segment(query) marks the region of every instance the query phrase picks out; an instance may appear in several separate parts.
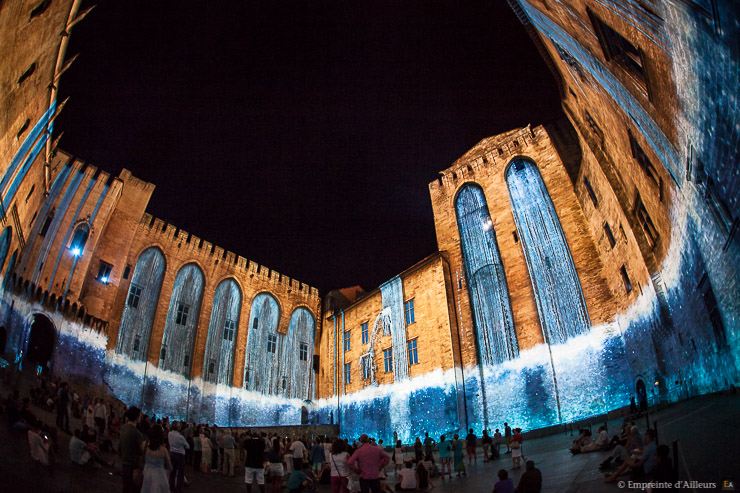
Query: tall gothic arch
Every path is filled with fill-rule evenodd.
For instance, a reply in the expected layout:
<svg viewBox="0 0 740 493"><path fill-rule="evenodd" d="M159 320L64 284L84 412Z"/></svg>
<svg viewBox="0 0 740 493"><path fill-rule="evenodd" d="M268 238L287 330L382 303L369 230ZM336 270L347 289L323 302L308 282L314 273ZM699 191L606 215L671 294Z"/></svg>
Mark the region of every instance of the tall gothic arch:
<svg viewBox="0 0 740 493"><path fill-rule="evenodd" d="M241 290L235 281L229 278L220 282L215 291L209 325L203 372L203 380L212 383L227 385L231 384L233 376L234 355L236 344L242 298Z"/></svg>
<svg viewBox="0 0 740 493"><path fill-rule="evenodd" d="M292 313L287 334L283 339L283 346L280 351L279 360L280 377L279 386L279 394L289 398L297 398L305 400L309 400L314 396L310 395L312 388L312 362L314 350L315 320L313 314L306 307L298 307Z"/></svg>
<svg viewBox="0 0 740 493"><path fill-rule="evenodd" d="M278 394L278 373L279 356L278 352L281 348L283 335L277 332L280 315L280 307L275 297L268 293L259 293L253 300L250 312L244 374L244 385L246 389L268 394Z"/></svg>

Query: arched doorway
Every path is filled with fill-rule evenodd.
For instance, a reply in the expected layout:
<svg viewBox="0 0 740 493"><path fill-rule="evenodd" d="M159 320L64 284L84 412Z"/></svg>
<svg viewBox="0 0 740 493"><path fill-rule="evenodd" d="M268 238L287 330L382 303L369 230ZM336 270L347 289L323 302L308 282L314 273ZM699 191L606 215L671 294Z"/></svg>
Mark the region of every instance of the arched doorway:
<svg viewBox="0 0 740 493"><path fill-rule="evenodd" d="M34 314L31 326L26 355L26 360L30 361L43 368L47 371L51 369L51 365L53 353L56 341L56 332L53 323L46 316L39 314Z"/></svg>

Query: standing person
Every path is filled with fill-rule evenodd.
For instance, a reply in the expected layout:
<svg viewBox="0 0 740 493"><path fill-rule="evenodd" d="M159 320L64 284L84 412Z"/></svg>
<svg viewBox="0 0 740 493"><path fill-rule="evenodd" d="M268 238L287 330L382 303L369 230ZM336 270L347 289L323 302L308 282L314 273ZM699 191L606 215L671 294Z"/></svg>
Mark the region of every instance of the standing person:
<svg viewBox="0 0 740 493"><path fill-rule="evenodd" d="M436 443L434 439L430 437L428 432L425 432L424 446L425 448L425 455L431 457L433 454L433 444Z"/></svg>
<svg viewBox="0 0 740 493"><path fill-rule="evenodd" d="M511 428L506 421L504 424L505 433L504 431L504 442L507 446L507 450L506 454L511 453L511 447L510 447L512 432Z"/></svg>
<svg viewBox="0 0 740 493"><path fill-rule="evenodd" d="M98 429L98 433L102 435L106 428L108 420L108 409L103 399L101 397L98 401L94 409L94 420L96 425Z"/></svg>
<svg viewBox="0 0 740 493"><path fill-rule="evenodd" d="M170 475L170 483L172 490L176 493L183 493L184 489L185 459L185 452L190 446L180 432L180 424L177 420L172 423L172 429L167 436L170 448L170 460L172 465Z"/></svg>
<svg viewBox="0 0 740 493"><path fill-rule="evenodd" d="M463 443L459 438L458 434L455 434L452 446L453 446L453 454L456 472L457 472L456 476L459 477L462 475L466 475L466 470L464 461L463 448Z"/></svg>
<svg viewBox="0 0 740 493"><path fill-rule="evenodd" d="M164 444L164 432L161 426L157 424L151 427L148 434L148 440L144 446L144 457L145 463L143 472L142 493L170 493L170 486L167 471L172 470L172 466L168 452Z"/></svg>
<svg viewBox="0 0 740 493"><path fill-rule="evenodd" d="M477 445L477 437L474 433L472 427L466 437L466 445L468 456L468 465L472 465L473 460L477 466L477 453L476 449Z"/></svg>
<svg viewBox="0 0 740 493"><path fill-rule="evenodd" d="M396 440L396 446L394 450L394 461L395 465L394 472L397 473L400 471L403 466L404 462L404 454L401 440Z"/></svg>
<svg viewBox="0 0 740 493"><path fill-rule="evenodd" d="M512 453L512 469L517 469L521 467L520 462L522 456L521 443L521 435L516 434L512 437L509 445Z"/></svg>
<svg viewBox="0 0 740 493"><path fill-rule="evenodd" d="M57 394L57 416L56 423L58 428L62 429L71 434L69 426L69 402L70 398L68 390L68 386L67 382L63 382L61 385Z"/></svg>
<svg viewBox="0 0 740 493"><path fill-rule="evenodd" d="M283 460L283 456L279 439L275 437L272 442L272 445L267 454L267 459L269 463L267 468L269 480L269 489L270 493L280 493L282 488L282 483L284 475Z"/></svg>
<svg viewBox="0 0 740 493"><path fill-rule="evenodd" d="M137 407L133 406L125 412L125 423L121 428L119 435L119 450L122 463L123 475L123 493L135 493L140 490L134 483L134 472L139 467L142 450L143 436L136 426L140 419L141 415L140 411Z"/></svg>
<svg viewBox="0 0 740 493"><path fill-rule="evenodd" d="M314 473L317 477L320 477L322 467L325 460L325 456L324 447L322 443L320 438L316 438L314 444L311 449L309 457L312 464L312 469Z"/></svg>
<svg viewBox="0 0 740 493"><path fill-rule="evenodd" d="M498 470L498 475L499 481L496 482L493 489L493 493L514 493L514 485L512 479L508 478L508 472L504 469Z"/></svg>
<svg viewBox="0 0 740 493"><path fill-rule="evenodd" d="M346 451L346 445L343 440L337 438L332 445L329 457L329 461L331 469L331 483L332 493L349 493L347 486L349 481L350 473L347 464L350 455Z"/></svg>
<svg viewBox="0 0 740 493"><path fill-rule="evenodd" d="M487 462L491 460L491 456L489 453L493 440L489 435L487 430L483 430L482 445L483 450L484 454L484 462Z"/></svg>
<svg viewBox="0 0 740 493"><path fill-rule="evenodd" d="M306 451L306 448L303 442L299 439L295 439L292 443L290 449L292 453L293 457L293 468L298 470L302 470L303 459Z"/></svg>
<svg viewBox="0 0 740 493"><path fill-rule="evenodd" d="M367 493L371 491L374 493L379 493L380 489L380 469L385 467L390 461L390 457L383 451L381 447L370 445L368 436L365 433L360 436L361 447L356 450L349 459L348 464L349 468L359 471L359 478L361 493Z"/></svg>
<svg viewBox="0 0 740 493"><path fill-rule="evenodd" d="M493 455L498 456L500 455L500 446L503 440L502 435L499 430L500 429L495 429L495 432L493 436L494 443L493 445L496 453Z"/></svg>
<svg viewBox="0 0 740 493"><path fill-rule="evenodd" d="M218 427L214 424L213 428L212 428L210 437L211 455L211 472L219 472L219 447L220 449L219 440L219 432Z"/></svg>
<svg viewBox="0 0 740 493"><path fill-rule="evenodd" d="M208 474L211 467L212 458L211 455L212 454L210 436L210 431L204 427L201 431L200 435L201 449L201 461L200 465L202 473Z"/></svg>
<svg viewBox="0 0 740 493"><path fill-rule="evenodd" d="M263 439L256 435L248 434L247 440L244 442L246 451L245 470L245 480L247 493L251 493L252 489L252 484L256 481L261 492L265 493L264 479L265 445Z"/></svg>
<svg viewBox="0 0 740 493"><path fill-rule="evenodd" d="M223 458L223 476L228 474L230 477L234 477L234 472L236 456L235 454L236 444L234 437L232 435L231 430L227 429L224 433L222 439L224 453Z"/></svg>
<svg viewBox="0 0 740 493"><path fill-rule="evenodd" d="M202 454L201 429L197 428L193 430L193 457L192 464L195 469L199 470L201 466Z"/></svg>
<svg viewBox="0 0 740 493"><path fill-rule="evenodd" d="M189 446L185 451L185 460L188 465L193 465L194 443L194 431L195 423L184 423L182 428L181 433L186 440Z"/></svg>
<svg viewBox="0 0 740 493"><path fill-rule="evenodd" d="M516 493L541 493L542 483L542 475L540 470L536 468L534 462L530 460L525 462L525 471L522 475L516 489Z"/></svg>
<svg viewBox="0 0 740 493"><path fill-rule="evenodd" d="M415 442L414 444L415 462L418 463L418 462L423 460L423 450L422 443L419 437L417 437Z"/></svg>
<svg viewBox="0 0 740 493"><path fill-rule="evenodd" d="M440 436L439 449L439 454L441 466L441 474L443 480L447 473L451 478L451 444L445 441L445 435Z"/></svg>
<svg viewBox="0 0 740 493"><path fill-rule="evenodd" d="M294 463L293 460L292 443L291 438L287 437L286 438L284 453L284 456L283 456L286 468L285 474L288 475L292 472Z"/></svg>

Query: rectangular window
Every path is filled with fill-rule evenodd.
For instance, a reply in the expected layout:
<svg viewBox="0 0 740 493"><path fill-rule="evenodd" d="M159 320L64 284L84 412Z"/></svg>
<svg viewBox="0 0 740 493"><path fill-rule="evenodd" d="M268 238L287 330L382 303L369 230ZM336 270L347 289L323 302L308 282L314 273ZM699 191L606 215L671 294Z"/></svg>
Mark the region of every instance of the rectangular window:
<svg viewBox="0 0 740 493"><path fill-rule="evenodd" d="M632 285L626 269L624 265L620 267L620 273L624 283L625 289L627 293L631 292L632 288Z"/></svg>
<svg viewBox="0 0 740 493"><path fill-rule="evenodd" d="M659 235L638 193L636 201L635 214L644 231L649 243L651 247L654 247L658 241Z"/></svg>
<svg viewBox="0 0 740 493"><path fill-rule="evenodd" d="M705 306L711 322L717 344L720 348L727 345L726 334L724 325L713 290L709 282L706 274L704 274L699 283L698 287L702 295Z"/></svg>
<svg viewBox="0 0 740 493"><path fill-rule="evenodd" d="M343 335L343 342L344 350L345 352L350 350L351 346L350 339L350 332L352 331L345 331Z"/></svg>
<svg viewBox="0 0 740 493"><path fill-rule="evenodd" d="M369 339L369 337L368 322L364 322L366 323L361 324L361 336L362 344L367 344Z"/></svg>
<svg viewBox="0 0 740 493"><path fill-rule="evenodd" d="M97 280L104 284L108 283L110 279L110 274L112 269L112 265L108 263L101 260L99 266L99 270L97 276Z"/></svg>
<svg viewBox="0 0 740 493"><path fill-rule="evenodd" d="M124 270L123 277L123 279L128 279L130 274L131 266L127 264Z"/></svg>
<svg viewBox="0 0 740 493"><path fill-rule="evenodd" d="M134 341L133 348L133 352L137 352L139 351L140 343L140 336L138 335L136 335Z"/></svg>
<svg viewBox="0 0 740 493"><path fill-rule="evenodd" d="M308 345L305 343L300 343L299 348L299 357L301 361L307 361L308 359Z"/></svg>
<svg viewBox="0 0 740 493"><path fill-rule="evenodd" d="M413 339L408 341L408 355L409 365L418 364L417 343L417 339Z"/></svg>
<svg viewBox="0 0 740 493"><path fill-rule="evenodd" d="M647 95L648 91L647 77L645 71L642 51L592 13L588 8L587 10L596 34L599 40L602 50L607 61L612 61L624 70L638 85L641 90Z"/></svg>
<svg viewBox="0 0 740 493"><path fill-rule="evenodd" d="M347 384L351 383L351 363L346 363L344 366L344 380L345 384Z"/></svg>
<svg viewBox="0 0 740 493"><path fill-rule="evenodd" d="M393 371L392 364L392 349L390 348L388 349L383 350L384 364L384 369L386 373L391 372Z"/></svg>
<svg viewBox="0 0 740 493"><path fill-rule="evenodd" d="M249 384L250 378L250 372L249 368L245 368L245 377L244 375L245 386Z"/></svg>
<svg viewBox="0 0 740 493"><path fill-rule="evenodd" d="M267 340L267 351L272 353L276 353L277 337L275 334L269 334Z"/></svg>
<svg viewBox="0 0 740 493"><path fill-rule="evenodd" d="M255 317L253 320L253 329L258 329L258 317Z"/></svg>
<svg viewBox="0 0 740 493"><path fill-rule="evenodd" d="M235 333L236 328L236 324L234 320L226 319L225 321L223 339L225 340L232 341Z"/></svg>
<svg viewBox="0 0 740 493"><path fill-rule="evenodd" d="M595 207L598 207L598 199L592 186L588 178L584 176L583 181L585 187L590 198L592 202Z"/></svg>
<svg viewBox="0 0 740 493"><path fill-rule="evenodd" d="M43 237L45 236L50 226L50 224L52 220L52 215L48 215L45 219L43 224L40 230L39 235Z"/></svg>
<svg viewBox="0 0 740 493"><path fill-rule="evenodd" d="M142 291L140 287L132 283L130 287L129 293L127 301L127 305L133 308L137 308L138 306L141 294Z"/></svg>
<svg viewBox="0 0 740 493"><path fill-rule="evenodd" d="M414 300L410 299L404 303L405 316L406 324L407 325L411 324L415 322L414 311Z"/></svg>
<svg viewBox="0 0 740 493"><path fill-rule="evenodd" d="M370 359L366 357L362 359L362 378L365 379L369 379L370 377Z"/></svg>
<svg viewBox="0 0 740 493"><path fill-rule="evenodd" d="M189 365L189 355L187 354L185 354L183 360L183 367L188 367Z"/></svg>
<svg viewBox="0 0 740 493"><path fill-rule="evenodd" d="M611 247L612 248L614 248L616 244L616 241L614 236L608 223L609 222L605 222L603 227L604 229L605 234L608 240Z"/></svg>
<svg viewBox="0 0 740 493"><path fill-rule="evenodd" d="M176 323L180 325L186 325L189 312L189 306L178 302L177 308L176 319Z"/></svg>

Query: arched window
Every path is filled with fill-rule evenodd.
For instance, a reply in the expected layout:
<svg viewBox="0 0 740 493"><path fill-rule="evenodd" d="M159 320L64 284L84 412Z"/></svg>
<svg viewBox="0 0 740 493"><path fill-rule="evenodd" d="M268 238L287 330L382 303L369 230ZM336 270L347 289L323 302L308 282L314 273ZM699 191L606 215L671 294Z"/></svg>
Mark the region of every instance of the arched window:
<svg viewBox="0 0 740 493"><path fill-rule="evenodd" d="M278 394L278 363L281 355L277 352L268 352L268 345L277 345L277 339L283 337L277 332L280 315L280 308L276 299L268 293L259 293L253 300L251 304L249 330L247 338L247 343L245 363L245 375L244 384L246 389L268 394ZM249 378L246 377L249 369Z"/></svg>
<svg viewBox="0 0 740 493"><path fill-rule="evenodd" d="M287 334L283 340L283 346L280 351L280 361L279 365L281 378L288 385L283 385L281 391L284 396L290 398L299 398L305 400L313 399L311 383L313 374L312 369L312 359L308 355L313 353L315 330L315 320L313 315L306 307L298 307L292 313Z"/></svg>
<svg viewBox="0 0 740 493"><path fill-rule="evenodd" d="M163 253L157 247L149 247L141 254L136 264L127 296L122 316L116 348L117 353L126 355L135 360L143 360L147 357L152 325L158 303L166 265Z"/></svg>
<svg viewBox="0 0 740 493"><path fill-rule="evenodd" d="M170 371L186 377L190 376L190 356L192 352L200 312L201 302L205 278L200 268L195 263L190 263L181 268L175 279L163 335L162 346L168 348L165 356L160 358L159 369Z"/></svg>
<svg viewBox="0 0 740 493"><path fill-rule="evenodd" d="M506 180L511 201L512 210L524 253L533 288L544 337L548 344L564 343L568 338L589 331L590 324L580 284L565 236L551 199L536 165L529 160L520 158L513 161L506 170Z"/></svg>
<svg viewBox="0 0 740 493"><path fill-rule="evenodd" d="M69 246L69 249L72 255L76 257L80 257L84 250L89 234L89 225L85 224L81 224L76 228Z"/></svg>
<svg viewBox="0 0 740 493"><path fill-rule="evenodd" d="M466 184L459 191L455 203L458 228L460 233L463 258L476 333L480 362L484 365L491 365L515 358L519 354L507 284L493 224L483 191L478 185Z"/></svg>
<svg viewBox="0 0 740 493"><path fill-rule="evenodd" d="M242 296L238 284L232 279L224 279L216 288L213 301L208 333L204 362L208 362L208 371L204 371L204 380L209 382L227 385L231 385L233 374L234 356L236 344L236 331L238 324L242 301Z"/></svg>

